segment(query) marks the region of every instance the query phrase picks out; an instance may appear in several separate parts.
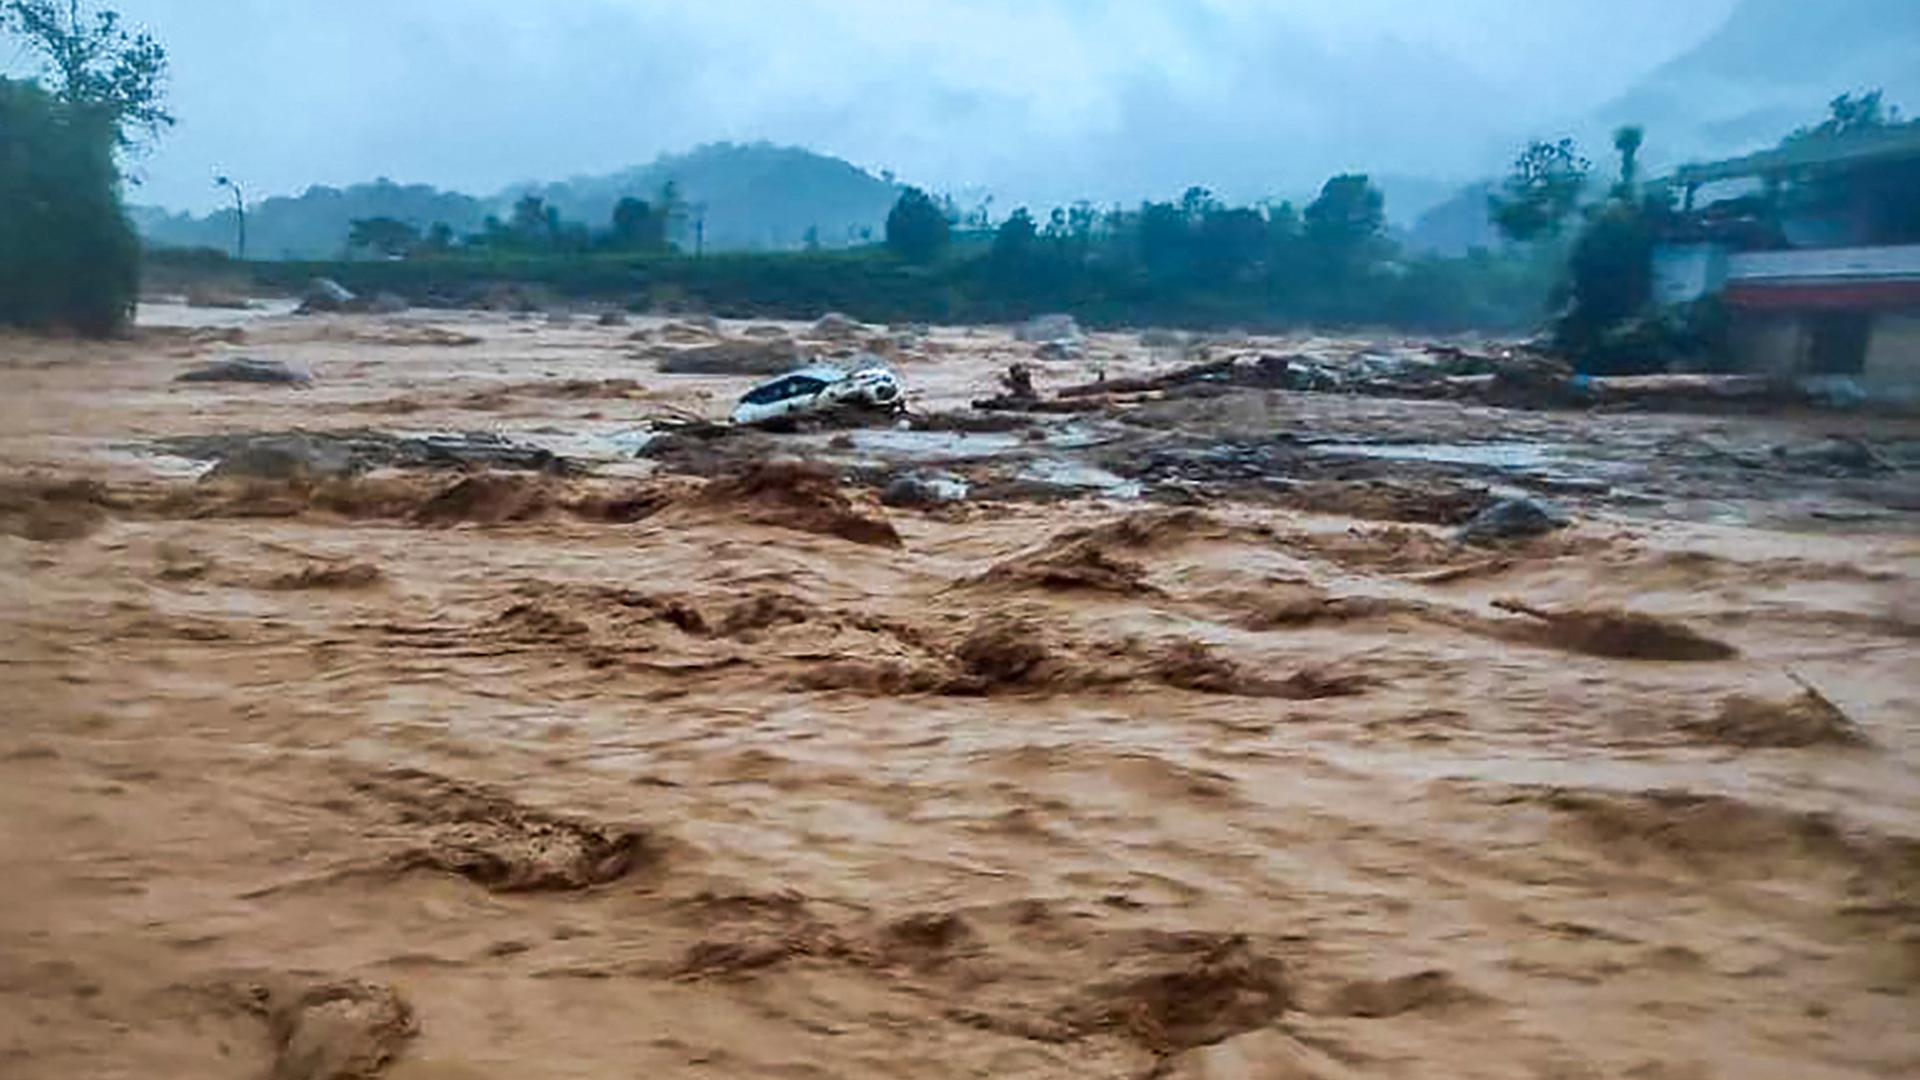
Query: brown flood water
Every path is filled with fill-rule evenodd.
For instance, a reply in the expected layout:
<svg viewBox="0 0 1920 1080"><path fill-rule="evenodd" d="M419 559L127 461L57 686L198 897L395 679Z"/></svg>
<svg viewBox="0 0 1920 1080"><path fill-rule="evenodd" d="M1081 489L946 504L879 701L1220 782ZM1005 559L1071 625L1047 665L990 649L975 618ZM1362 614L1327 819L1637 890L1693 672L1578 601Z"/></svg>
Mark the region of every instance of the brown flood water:
<svg viewBox="0 0 1920 1080"><path fill-rule="evenodd" d="M1737 512L1846 494L1651 456L1697 433L1764 444L1867 421L1510 414L1451 405L1275 395L1209 417L1347 441L1374 430L1620 447L1663 502L1581 504L1573 528L1493 553L1456 548L1447 530L1360 502L1219 498L1181 509L1099 497L892 511L805 470L669 479L610 456L583 479L373 476L316 490L193 484L189 464L143 447L161 436L299 428L493 429L548 440L616 435L672 411L719 415L749 379L656 375L618 330L444 314L427 318L248 321L244 346L176 331L106 346L0 338L0 869L0 1074L9 1077L792 1077L1587 1078L1779 1080L1920 1075L1920 558L1911 509L1842 523ZM944 331L899 368L929 407L986 395L1016 346L1003 335ZM236 351L311 367L314 388L174 384L193 361ZM1114 372L1164 362L1102 335Z"/></svg>

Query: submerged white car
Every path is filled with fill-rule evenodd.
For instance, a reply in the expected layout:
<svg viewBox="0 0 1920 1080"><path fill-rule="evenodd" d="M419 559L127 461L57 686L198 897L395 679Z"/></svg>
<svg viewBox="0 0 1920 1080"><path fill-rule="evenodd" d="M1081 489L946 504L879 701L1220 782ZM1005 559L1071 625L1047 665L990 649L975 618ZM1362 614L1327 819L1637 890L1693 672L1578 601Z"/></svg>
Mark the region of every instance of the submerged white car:
<svg viewBox="0 0 1920 1080"><path fill-rule="evenodd" d="M745 425L759 424L786 417L847 407L887 411L896 411L904 407L904 393L896 373L883 366L868 366L849 371L829 365L817 365L796 370L762 383L743 397L732 414L733 423Z"/></svg>

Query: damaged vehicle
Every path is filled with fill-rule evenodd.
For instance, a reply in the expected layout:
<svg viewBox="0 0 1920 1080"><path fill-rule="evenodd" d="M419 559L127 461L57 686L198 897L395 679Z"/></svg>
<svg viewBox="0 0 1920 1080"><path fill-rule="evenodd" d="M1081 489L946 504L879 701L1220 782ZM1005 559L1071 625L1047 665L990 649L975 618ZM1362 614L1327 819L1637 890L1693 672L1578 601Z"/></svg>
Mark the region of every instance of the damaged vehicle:
<svg viewBox="0 0 1920 1080"><path fill-rule="evenodd" d="M876 364L848 370L828 365L809 366L781 375L757 386L743 397L732 414L734 424L753 425L842 409L857 409L891 413L905 409L905 395L898 376L887 367Z"/></svg>

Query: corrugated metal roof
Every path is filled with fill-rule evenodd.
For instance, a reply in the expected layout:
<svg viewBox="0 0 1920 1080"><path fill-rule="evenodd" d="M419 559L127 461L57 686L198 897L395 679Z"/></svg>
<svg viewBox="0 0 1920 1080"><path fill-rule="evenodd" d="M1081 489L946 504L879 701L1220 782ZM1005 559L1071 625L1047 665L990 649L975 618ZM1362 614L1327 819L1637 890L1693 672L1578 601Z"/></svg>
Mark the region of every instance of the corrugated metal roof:
<svg viewBox="0 0 1920 1080"><path fill-rule="evenodd" d="M1719 162L1685 166L1676 171L1672 180L1683 187L1728 180L1771 175L1824 166L1865 163L1879 160L1920 157L1920 120L1912 123L1845 135L1802 139L1781 147Z"/></svg>

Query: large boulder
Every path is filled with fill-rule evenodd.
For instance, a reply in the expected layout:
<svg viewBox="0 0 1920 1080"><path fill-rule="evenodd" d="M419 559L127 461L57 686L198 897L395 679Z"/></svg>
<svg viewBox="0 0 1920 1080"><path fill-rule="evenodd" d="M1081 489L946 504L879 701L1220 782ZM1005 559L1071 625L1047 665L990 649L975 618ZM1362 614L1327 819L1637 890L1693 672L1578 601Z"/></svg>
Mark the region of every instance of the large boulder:
<svg viewBox="0 0 1920 1080"><path fill-rule="evenodd" d="M177 377L176 381L190 383L244 383L278 385L308 385L312 377L279 361L258 359L249 357L229 357L204 362Z"/></svg>
<svg viewBox="0 0 1920 1080"><path fill-rule="evenodd" d="M1050 314L1037 317L1015 328L1015 338L1021 342L1037 344L1058 343L1079 344L1085 336L1074 317L1064 314Z"/></svg>
<svg viewBox="0 0 1920 1080"><path fill-rule="evenodd" d="M295 432L238 439L229 451L221 455L216 465L205 475L206 479L306 480L345 476L358 471L358 465L349 446L342 442L324 437Z"/></svg>
<svg viewBox="0 0 1920 1080"><path fill-rule="evenodd" d="M719 336L717 328L710 326L703 322L682 320L670 322L659 328L656 335L660 341L672 344L695 344L713 341Z"/></svg>
<svg viewBox="0 0 1920 1080"><path fill-rule="evenodd" d="M835 312L823 316L813 324L809 335L815 339L840 342L853 340L864 332L864 327L858 322L843 314Z"/></svg>
<svg viewBox="0 0 1920 1080"><path fill-rule="evenodd" d="M358 300L357 295L330 278L315 278L308 285L303 293L301 306L296 310L301 314L334 313L350 310Z"/></svg>
<svg viewBox="0 0 1920 1080"><path fill-rule="evenodd" d="M966 480L951 473L931 470L923 470L896 476L882 489L881 500L884 505L895 508L928 508L948 505L965 501L971 491Z"/></svg>
<svg viewBox="0 0 1920 1080"><path fill-rule="evenodd" d="M1491 504L1466 523L1460 530L1457 538L1461 543L1486 546L1543 535L1566 527L1572 519L1562 510L1551 504L1527 498L1508 498Z"/></svg>

